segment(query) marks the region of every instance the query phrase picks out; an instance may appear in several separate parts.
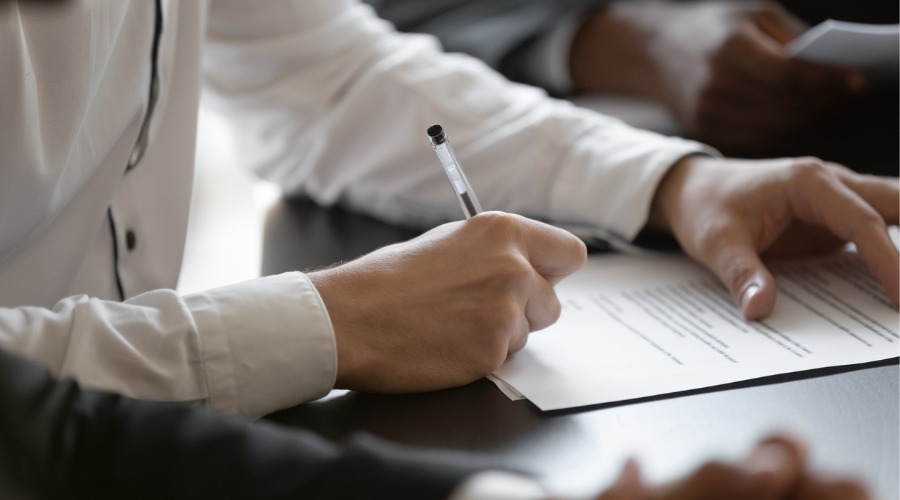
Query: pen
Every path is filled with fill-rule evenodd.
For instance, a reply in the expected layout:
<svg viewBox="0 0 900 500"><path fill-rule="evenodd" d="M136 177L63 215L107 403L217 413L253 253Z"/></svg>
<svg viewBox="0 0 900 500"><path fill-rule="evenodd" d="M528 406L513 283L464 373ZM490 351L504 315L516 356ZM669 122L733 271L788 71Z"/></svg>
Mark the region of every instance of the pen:
<svg viewBox="0 0 900 500"><path fill-rule="evenodd" d="M427 131L432 146L440 162L452 185L467 219L481 212L482 208L460 165L456 159L451 146L441 125L436 124L429 127Z"/></svg>

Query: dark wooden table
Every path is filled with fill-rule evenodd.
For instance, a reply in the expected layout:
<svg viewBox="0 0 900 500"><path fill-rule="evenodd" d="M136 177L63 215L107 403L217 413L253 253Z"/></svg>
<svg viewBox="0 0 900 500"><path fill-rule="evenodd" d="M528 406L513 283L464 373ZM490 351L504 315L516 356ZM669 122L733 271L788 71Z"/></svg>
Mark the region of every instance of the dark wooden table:
<svg viewBox="0 0 900 500"><path fill-rule="evenodd" d="M303 426L335 441L362 430L394 442L471 453L471 458L531 472L562 492L583 493L610 481L628 456L638 457L650 479L664 479L686 472L710 457L734 457L747 450L754 441L769 432L787 430L806 437L812 444L812 463L818 469L849 474L867 483L881 499L900 499L900 373L897 360L783 376L674 395L556 412L542 412L527 401L511 402L486 379L455 389L423 394L392 396L336 391L323 400L273 414L267 418L289 426ZM415 236L418 232L395 227L345 211L322 209L305 200L290 200L274 205L267 218L262 273L271 274L298 269L303 270L354 258L378 247Z"/></svg>

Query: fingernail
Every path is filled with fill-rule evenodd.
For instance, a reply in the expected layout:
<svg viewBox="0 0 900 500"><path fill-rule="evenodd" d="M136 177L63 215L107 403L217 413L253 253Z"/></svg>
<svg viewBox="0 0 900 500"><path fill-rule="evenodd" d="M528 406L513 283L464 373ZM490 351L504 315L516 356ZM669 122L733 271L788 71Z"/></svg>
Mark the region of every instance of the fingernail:
<svg viewBox="0 0 900 500"><path fill-rule="evenodd" d="M752 299L760 290L760 286L756 284L750 284L744 291L741 297L740 301L741 309L745 311L749 303Z"/></svg>

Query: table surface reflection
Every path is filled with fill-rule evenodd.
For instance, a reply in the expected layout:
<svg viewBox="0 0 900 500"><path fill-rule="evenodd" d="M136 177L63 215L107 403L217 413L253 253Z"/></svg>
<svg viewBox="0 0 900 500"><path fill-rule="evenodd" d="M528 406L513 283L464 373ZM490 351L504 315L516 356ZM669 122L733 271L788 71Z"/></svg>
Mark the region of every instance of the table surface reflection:
<svg viewBox="0 0 900 500"><path fill-rule="evenodd" d="M673 395L545 413L526 401L510 401L486 379L459 388L423 394L383 395L334 390L327 398L269 415L268 419L285 425L303 427L336 441L362 430L393 442L463 452L473 459L530 472L561 493L584 494L612 480L627 457L638 457L648 478L660 480L684 473L710 457L734 457L747 450L755 440L770 432L791 431L812 441L812 464L820 470L845 472L866 482L881 499L900 498L900 371L895 360L773 377ZM263 274L311 269L356 257L381 246L417 236L417 231L395 227L339 209L322 209L307 200L285 200L273 206L267 217L263 253Z"/></svg>

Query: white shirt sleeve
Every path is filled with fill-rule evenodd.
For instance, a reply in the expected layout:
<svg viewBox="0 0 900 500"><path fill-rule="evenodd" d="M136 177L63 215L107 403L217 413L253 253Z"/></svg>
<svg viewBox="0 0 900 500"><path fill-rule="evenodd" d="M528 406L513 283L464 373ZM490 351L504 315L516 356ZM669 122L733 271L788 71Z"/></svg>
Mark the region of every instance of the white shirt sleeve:
<svg viewBox="0 0 900 500"><path fill-rule="evenodd" d="M122 303L77 296L61 300L51 309L31 307L0 308L0 348L25 356L47 367L57 378L76 374L83 387L111 390L128 396L159 400L202 403L222 412L254 417L321 397L333 387L336 370L336 352L330 320L318 294L305 275L297 272L253 280L183 297L168 289L147 292Z"/></svg>
<svg viewBox="0 0 900 500"><path fill-rule="evenodd" d="M425 129L434 122L444 125L484 209L513 212L566 224L589 225L631 240L645 224L656 185L670 166L685 155L707 150L697 143L636 130L618 121L549 97L541 90L509 82L472 57L441 53L437 42L430 36L398 34L367 7L348 0L258 0L251 10L244 1L213 0L204 63L207 102L234 122L236 152L243 162L292 193L304 193L324 205L340 203L396 223L429 225L461 217L459 206L426 140Z"/></svg>

